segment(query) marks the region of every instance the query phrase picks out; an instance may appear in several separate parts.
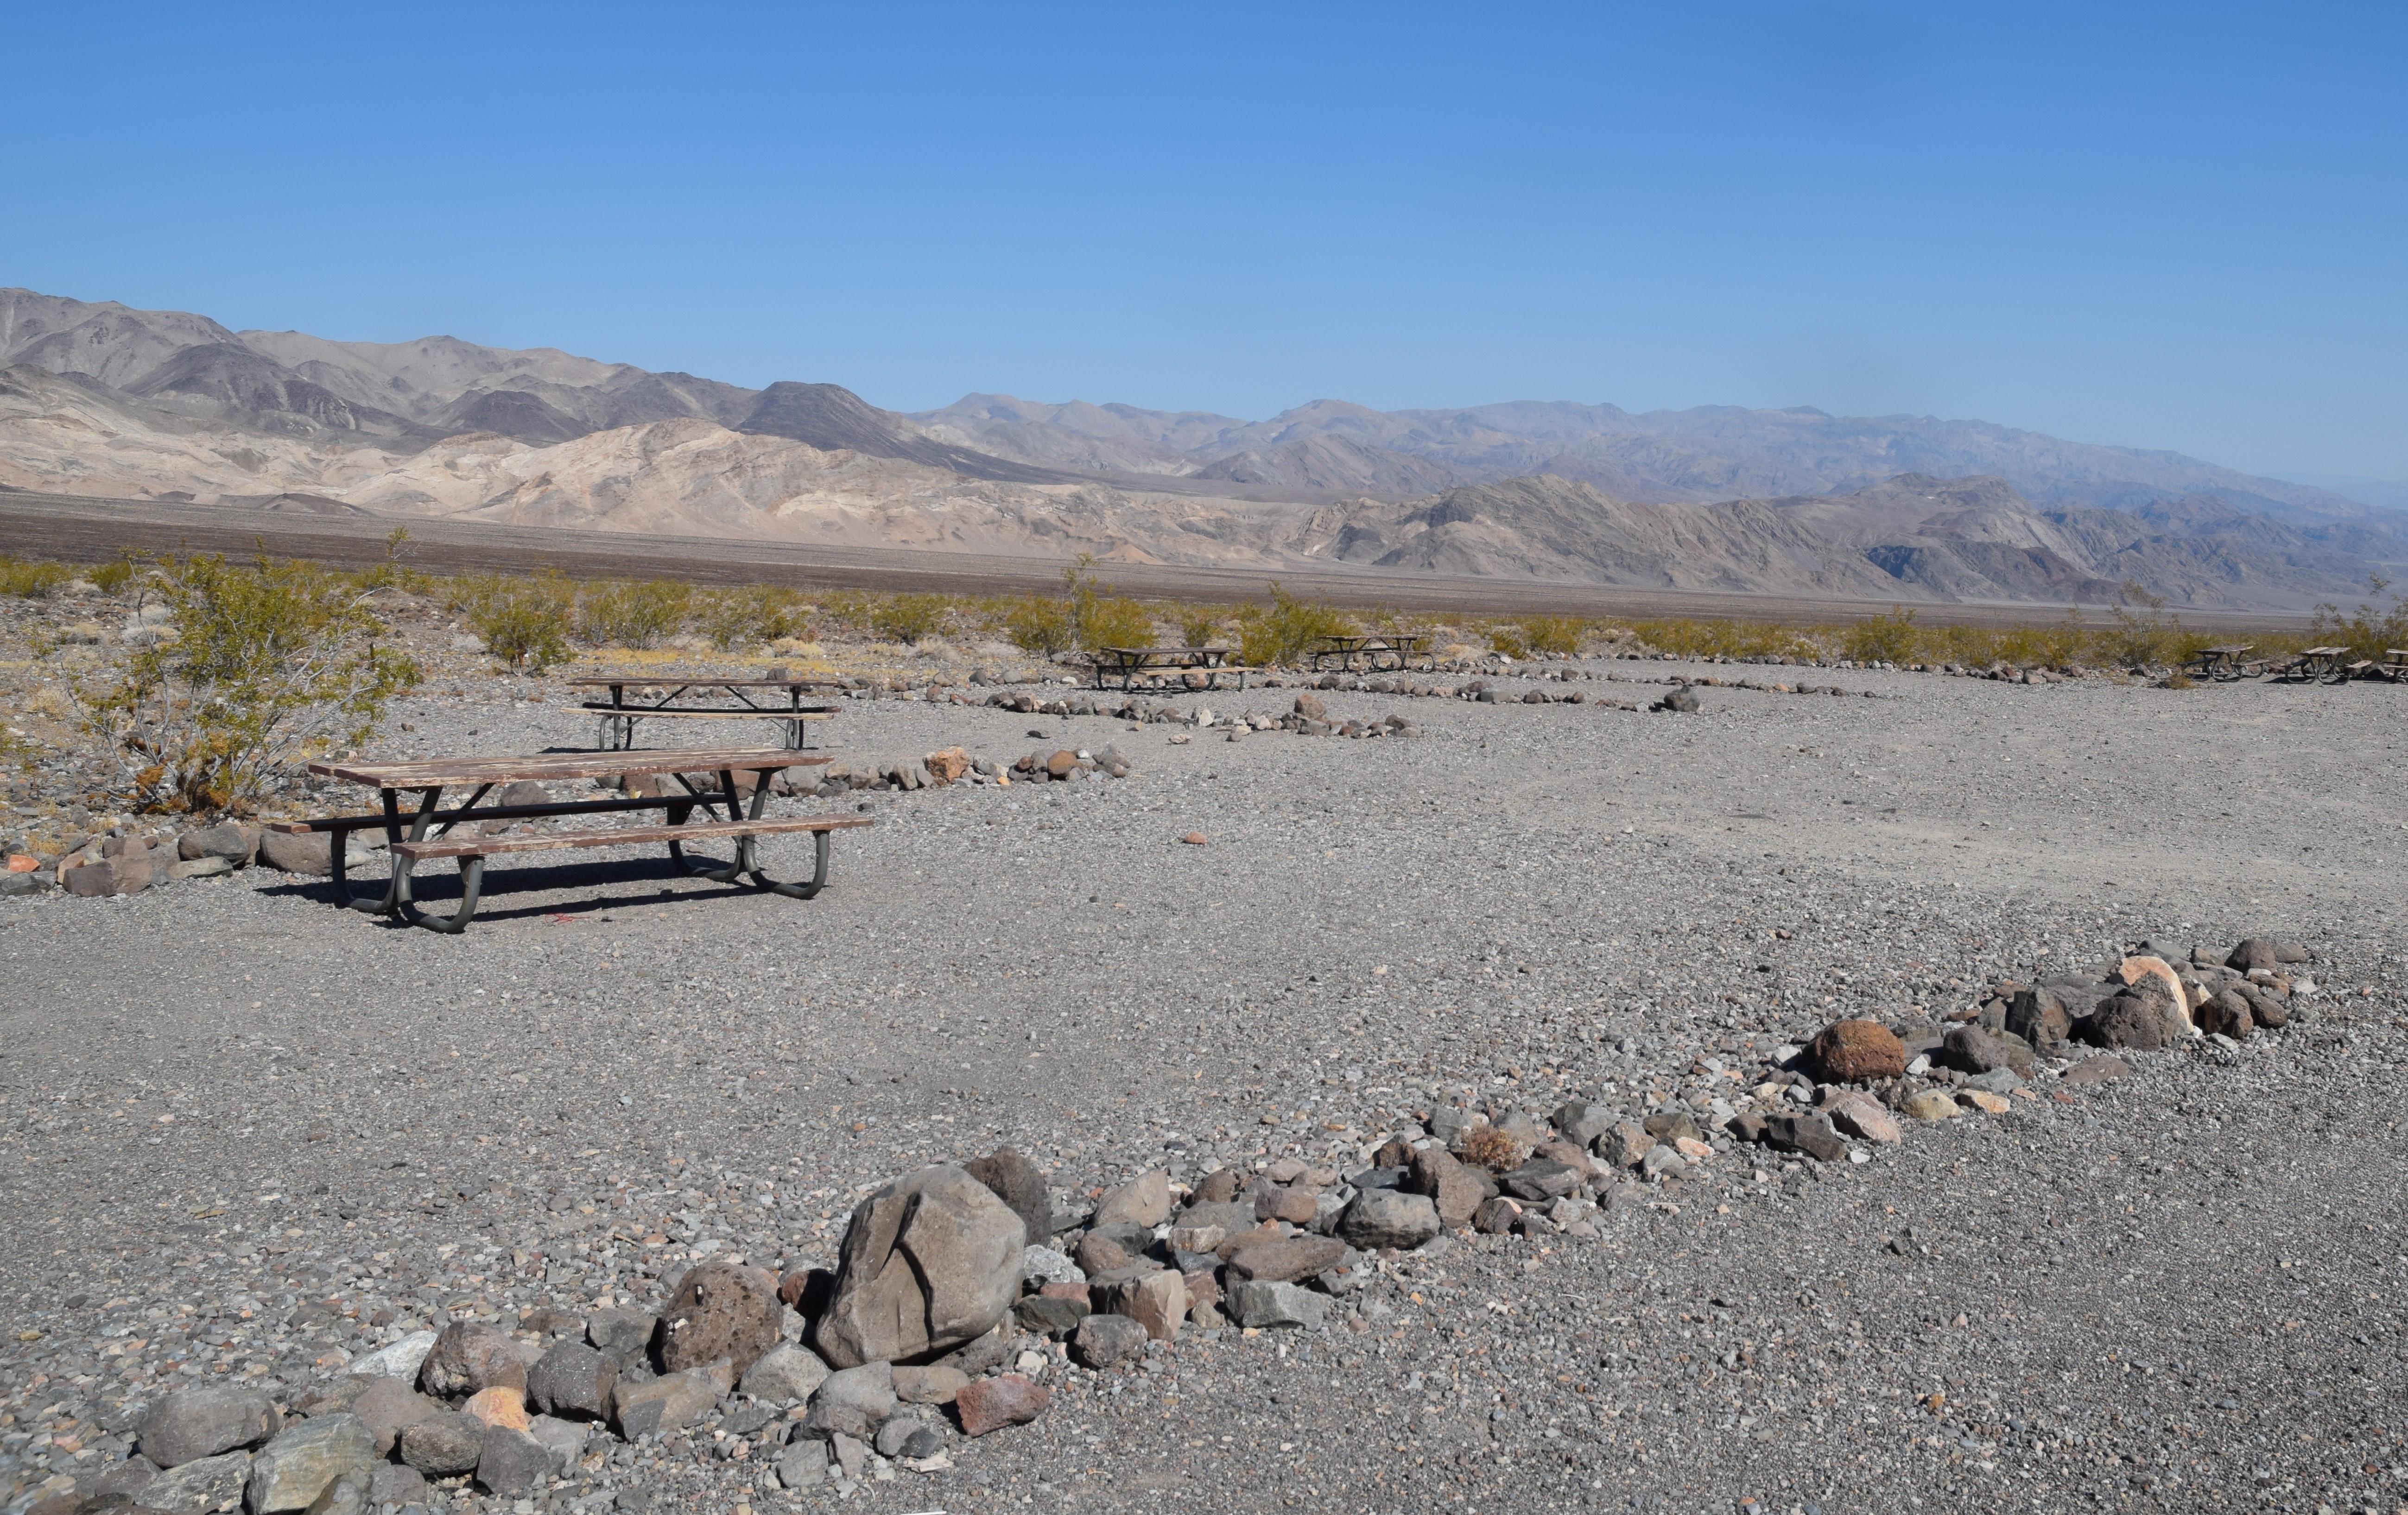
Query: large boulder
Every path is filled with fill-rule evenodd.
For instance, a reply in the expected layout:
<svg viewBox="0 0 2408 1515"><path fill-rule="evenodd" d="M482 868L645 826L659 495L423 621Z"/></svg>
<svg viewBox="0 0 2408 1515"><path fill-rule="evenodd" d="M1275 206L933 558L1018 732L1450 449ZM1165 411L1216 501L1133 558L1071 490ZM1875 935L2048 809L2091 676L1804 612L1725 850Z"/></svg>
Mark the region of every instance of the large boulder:
<svg viewBox="0 0 2408 1515"><path fill-rule="evenodd" d="M1487 1188L1448 1152L1434 1147L1415 1151L1403 1188L1431 1198L1442 1226L1456 1230L1469 1223L1480 1204L1489 1195Z"/></svg>
<svg viewBox="0 0 2408 1515"><path fill-rule="evenodd" d="M552 1416L597 1420L606 1417L611 1408L618 1374L617 1365L610 1357L581 1341L563 1340L554 1343L527 1374L527 1399L538 1411Z"/></svg>
<svg viewBox="0 0 2408 1515"><path fill-rule="evenodd" d="M829 1376L830 1368L810 1350L797 1345L782 1343L757 1359L742 1375L740 1386L744 1393L764 1403L793 1404L807 1400Z"/></svg>
<svg viewBox="0 0 2408 1515"><path fill-rule="evenodd" d="M142 1485L139 1507L184 1515L212 1515L239 1508L247 1483L251 1457L247 1451L236 1451L182 1464Z"/></svg>
<svg viewBox="0 0 2408 1515"><path fill-rule="evenodd" d="M1956 1026L1944 1037L1939 1060L1946 1066L1974 1077L2003 1068L2028 1073L2032 1065L2031 1053L1976 1025Z"/></svg>
<svg viewBox="0 0 2408 1515"><path fill-rule="evenodd" d="M882 1189L855 1208L847 1227L830 1306L817 1324L815 1343L822 1357L839 1368L934 1355L977 1338L999 1323L1020 1292L1022 1254L1027 1240L1025 1224L999 1196L958 1166L941 1165L920 1170Z"/></svg>
<svg viewBox="0 0 2408 1515"><path fill-rule="evenodd" d="M1438 1236L1443 1228L1435 1202L1430 1196L1393 1190L1367 1190L1358 1193L1338 1219L1337 1233L1346 1243L1368 1251L1383 1248L1413 1249Z"/></svg>
<svg viewBox="0 0 2408 1515"><path fill-rule="evenodd" d="M892 1364L877 1360L828 1375L812 1395L799 1434L825 1437L840 1434L867 1441L897 1407Z"/></svg>
<svg viewBox="0 0 2408 1515"><path fill-rule="evenodd" d="M1029 1245L1042 1244L1052 1236L1051 1201L1043 1175L1034 1163L1015 1150L1007 1147L966 1165L966 1171L1002 1200L1024 1222Z"/></svg>
<svg viewBox="0 0 2408 1515"><path fill-rule="evenodd" d="M420 1367L420 1384L428 1394L446 1398L459 1398L498 1386L525 1390L529 1367L539 1355L531 1346L497 1327L472 1322L456 1322L443 1329Z"/></svg>
<svg viewBox="0 0 2408 1515"><path fill-rule="evenodd" d="M724 1359L738 1376L781 1341L781 1307L775 1275L764 1269L725 1263L706 1263L694 1266L681 1279L662 1316L660 1356L664 1370L674 1373Z"/></svg>
<svg viewBox="0 0 2408 1515"><path fill-rule="evenodd" d="M395 1440L402 1462L431 1479L467 1474L474 1469L481 1453L484 1424L467 1415L447 1410L402 1427Z"/></svg>
<svg viewBox="0 0 2408 1515"><path fill-rule="evenodd" d="M260 833L253 828L230 821L183 833L178 839L177 852L179 859L186 861L220 859L240 866L248 864L259 844Z"/></svg>
<svg viewBox="0 0 2408 1515"><path fill-rule="evenodd" d="M1902 1077L1907 1060L1901 1041L1884 1025L1870 1020L1852 1019L1835 1022L1819 1032L1807 1048L1808 1059L1824 1081L1835 1083L1865 1082Z"/></svg>
<svg viewBox="0 0 2408 1515"><path fill-rule="evenodd" d="M348 1408L369 1430L377 1456L380 1458L390 1455L400 1433L409 1425L445 1412L442 1403L413 1391L405 1379L390 1377L379 1377L366 1380L367 1387L351 1399Z"/></svg>
<svg viewBox="0 0 2408 1515"><path fill-rule="evenodd" d="M345 1412L305 1422L280 1434L252 1457L246 1487L246 1504L252 1515L308 1509L337 1479L351 1479L363 1492L368 1487L376 1460L370 1433L357 1418Z"/></svg>
<svg viewBox="0 0 2408 1515"><path fill-rule="evenodd" d="M2090 1044L2111 1051L2159 1050L2166 1043L2166 1017L2157 996L2128 993L2114 997L2080 1024L2080 1032Z"/></svg>
<svg viewBox="0 0 2408 1515"><path fill-rule="evenodd" d="M174 1391L149 1408L137 1431L139 1452L161 1468L167 1468L264 1443L276 1434L283 1422L275 1404L264 1394L243 1388L207 1386Z"/></svg>
<svg viewBox="0 0 2408 1515"><path fill-rule="evenodd" d="M710 1412L735 1387L735 1378L726 1362L718 1362L638 1382L622 1378L614 1392L614 1416L623 1436L631 1440L648 1434L661 1434L695 1423Z"/></svg>
<svg viewBox="0 0 2408 1515"><path fill-rule="evenodd" d="M2004 1028L2036 1049L2064 1043L2071 1034L2071 1016L2060 994L2049 985L2020 989L2012 1000L2004 1021Z"/></svg>
<svg viewBox="0 0 2408 1515"><path fill-rule="evenodd" d="M1099 1199L1091 1226L1099 1227L1118 1223L1127 1223L1149 1228L1161 1224L1169 1218L1171 1201L1168 1172L1154 1169L1108 1190Z"/></svg>

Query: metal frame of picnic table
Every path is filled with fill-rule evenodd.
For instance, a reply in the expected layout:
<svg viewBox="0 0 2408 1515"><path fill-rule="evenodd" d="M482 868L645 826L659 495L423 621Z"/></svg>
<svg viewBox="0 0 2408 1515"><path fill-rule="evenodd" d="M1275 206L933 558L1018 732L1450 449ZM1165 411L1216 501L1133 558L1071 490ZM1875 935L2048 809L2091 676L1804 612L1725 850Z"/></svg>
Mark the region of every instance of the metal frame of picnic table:
<svg viewBox="0 0 2408 1515"><path fill-rule="evenodd" d="M2348 655L2348 648L2336 646L2305 649L2286 672L2286 676L2307 681L2336 683L2346 682L2347 673L2341 660Z"/></svg>
<svg viewBox="0 0 2408 1515"><path fill-rule="evenodd" d="M439 838L463 822L660 809L666 811L664 830L684 824L695 808L724 805L730 822L761 819L772 775L799 764L790 750L692 750L578 753L388 764L310 763L308 771L380 790L382 814L329 818L304 823L309 831L330 833L330 874L337 903L373 915L390 915L440 934L464 931L480 902L485 858L480 853L458 858L464 895L454 915L437 918L418 908L410 894L412 858L392 852L392 872L382 897L351 894L345 856L348 835L355 830L382 828L390 846L408 840ZM615 775L653 776L667 773L687 792L683 794L479 808L494 787L524 779L573 779ZM737 856L725 866L687 860L679 838L665 836L671 860L692 876L724 883L746 874L758 888L796 899L811 899L825 884L830 854L830 832L816 831L814 874L808 885L770 879L758 865L755 836L736 837ZM470 798L452 810L437 808L445 787L474 785ZM688 771L715 773L720 781L717 792L696 787L685 778ZM753 795L746 811L735 774L754 774ZM404 790L419 793L418 808L405 816L398 797Z"/></svg>
<svg viewBox="0 0 2408 1515"><path fill-rule="evenodd" d="M2234 681L2247 675L2247 666L2243 660L2247 653L2255 650L2254 644L2233 644L2202 649L2189 660L2200 676L2221 681Z"/></svg>
<svg viewBox="0 0 2408 1515"><path fill-rule="evenodd" d="M1108 676L1118 675L1123 692L1133 690L1135 679L1156 673L1203 671L1214 676L1209 687L1218 687L1218 676L1223 673L1236 673L1239 690L1243 690L1246 669L1229 666L1225 661L1235 649L1225 647L1137 648L1105 647L1096 649L1090 657L1097 689L1106 688Z"/></svg>
<svg viewBox="0 0 2408 1515"><path fill-rule="evenodd" d="M1359 655L1366 660L1365 672L1401 671L1413 660L1429 656L1425 645L1430 638L1420 635L1324 636L1311 654L1312 670L1324 671L1326 659L1336 657L1338 671L1353 671L1353 660ZM1381 663L1383 656L1394 658L1393 667L1383 670Z"/></svg>
<svg viewBox="0 0 2408 1515"><path fill-rule="evenodd" d="M802 705L804 690L835 687L831 680L787 679L725 679L685 676L611 676L580 677L566 681L571 688L608 688L610 702L583 701L580 707L599 716L597 748L614 750L632 750L637 722L649 714L690 719L716 715L733 719L783 718L788 749L809 751L808 718L834 715L838 707ZM723 689L739 704L726 707L679 707L672 703L691 690ZM748 689L784 689L789 693L786 709L755 705L744 692ZM624 692L630 687L664 690L651 706L627 704Z"/></svg>

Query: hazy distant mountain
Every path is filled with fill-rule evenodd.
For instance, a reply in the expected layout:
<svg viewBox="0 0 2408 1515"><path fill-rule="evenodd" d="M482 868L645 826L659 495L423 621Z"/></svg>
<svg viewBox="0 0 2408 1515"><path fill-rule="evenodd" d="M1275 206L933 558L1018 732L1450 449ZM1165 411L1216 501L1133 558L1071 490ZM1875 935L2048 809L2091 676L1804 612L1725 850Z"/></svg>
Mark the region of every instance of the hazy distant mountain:
<svg viewBox="0 0 2408 1515"><path fill-rule="evenodd" d="M2319 489L2358 503L2372 509L2408 511L2408 480L2383 479L2355 476L2293 473L2276 476L2287 481Z"/></svg>
<svg viewBox="0 0 2408 1515"><path fill-rule="evenodd" d="M541 350L504 350L441 336L387 345L227 328L204 317L0 290L0 486L67 493L258 500L294 493L397 515L438 514L636 532L675 531L1147 561L1278 565L1328 559L1379 568L1871 599L2098 603L2129 579L2180 604L2297 607L2362 589L2365 575L2408 562L2408 516L2302 481L2255 478L2175 454L2079 444L1977 422L1714 407L1633 415L1612 406L1530 402L1394 413L1323 399L1264 420L978 394L916 417L880 409L834 383L781 382L757 390Z"/></svg>

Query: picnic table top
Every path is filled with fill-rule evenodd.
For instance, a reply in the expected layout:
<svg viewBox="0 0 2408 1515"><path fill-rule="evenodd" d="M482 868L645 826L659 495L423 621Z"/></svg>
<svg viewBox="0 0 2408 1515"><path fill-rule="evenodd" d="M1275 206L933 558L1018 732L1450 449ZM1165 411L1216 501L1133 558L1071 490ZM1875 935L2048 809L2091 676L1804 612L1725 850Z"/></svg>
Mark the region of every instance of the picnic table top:
<svg viewBox="0 0 2408 1515"><path fill-rule="evenodd" d="M1125 657L1170 657L1175 656L1226 655L1236 650L1226 646L1182 646L1174 648L1098 647L1096 651Z"/></svg>
<svg viewBox="0 0 2408 1515"><path fill-rule="evenodd" d="M2345 654L2349 650L2346 647L2335 646L2305 649L2300 655L2303 657L2329 657Z"/></svg>
<svg viewBox="0 0 2408 1515"><path fill-rule="evenodd" d="M2255 650L2255 644L2231 644L2209 647L2201 650L2200 656L2214 655L2229 656L2235 656Z"/></svg>
<svg viewBox="0 0 2408 1515"><path fill-rule="evenodd" d="M1355 650L1365 650L1375 645L1382 648L1392 649L1424 642L1429 639L1427 634L1375 633L1371 634L1336 634L1321 636L1317 640L1333 648L1344 644L1351 644Z"/></svg>
<svg viewBox="0 0 2408 1515"><path fill-rule="evenodd" d="M381 789L423 789L517 781L586 779L614 775L773 770L827 761L806 757L790 749L710 749L706 748L547 753L515 756L431 759L396 763L309 763L308 772Z"/></svg>
<svg viewBox="0 0 2408 1515"><path fill-rule="evenodd" d="M698 688L764 688L795 689L833 685L838 680L824 678L745 679L678 674L639 673L636 674L581 677L565 680L571 687L622 688L630 685L671 685Z"/></svg>

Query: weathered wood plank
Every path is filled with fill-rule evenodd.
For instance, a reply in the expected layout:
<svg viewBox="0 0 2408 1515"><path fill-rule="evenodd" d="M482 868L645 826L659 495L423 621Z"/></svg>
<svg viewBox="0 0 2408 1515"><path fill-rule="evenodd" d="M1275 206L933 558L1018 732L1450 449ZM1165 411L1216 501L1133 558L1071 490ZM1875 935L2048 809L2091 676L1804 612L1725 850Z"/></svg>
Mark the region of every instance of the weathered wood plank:
<svg viewBox="0 0 2408 1515"><path fill-rule="evenodd" d="M427 759L400 763L310 763L308 771L380 789L423 789L471 784L499 784L524 779L542 780L586 779L620 774L714 773L723 770L767 772L832 761L825 757L806 756L787 749L715 749L706 748L589 751L475 758Z"/></svg>
<svg viewBox="0 0 2408 1515"><path fill-rule="evenodd" d="M872 819L830 817L705 822L596 831L568 831L521 836L490 836L394 843L389 851L418 860L624 845L698 841L738 836L831 831L871 825Z"/></svg>

